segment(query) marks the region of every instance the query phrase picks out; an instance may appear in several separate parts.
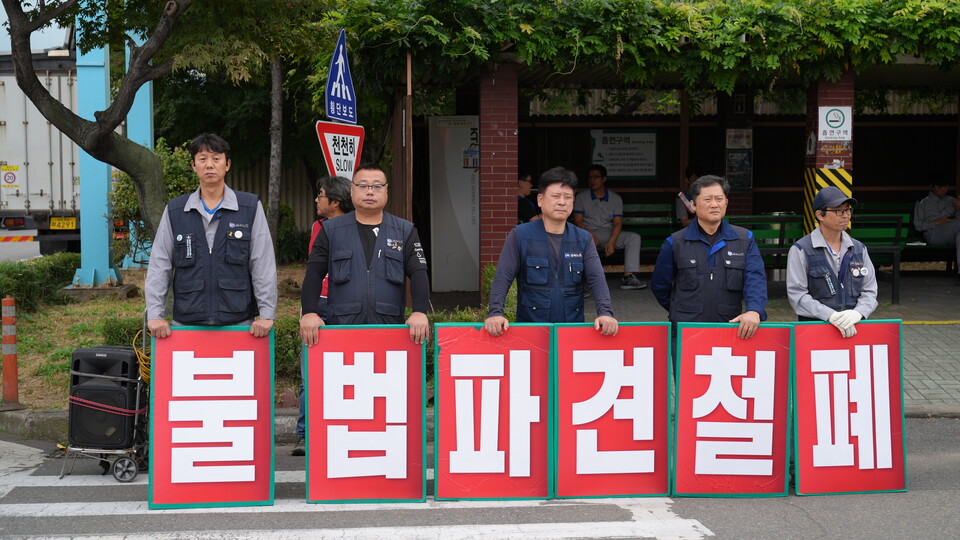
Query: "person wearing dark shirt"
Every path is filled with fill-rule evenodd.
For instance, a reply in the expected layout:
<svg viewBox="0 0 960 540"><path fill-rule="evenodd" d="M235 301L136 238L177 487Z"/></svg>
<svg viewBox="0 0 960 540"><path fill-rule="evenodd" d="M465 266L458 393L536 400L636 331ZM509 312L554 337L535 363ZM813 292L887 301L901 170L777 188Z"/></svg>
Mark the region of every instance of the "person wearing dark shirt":
<svg viewBox="0 0 960 540"><path fill-rule="evenodd" d="M604 335L616 335L619 325L613 314L609 292L596 248L589 233L566 222L573 210L574 190L577 184L576 175L562 167L555 167L540 175L538 201L542 214L542 219L516 226L509 234L501 252L490 294L488 317L485 322L485 329L493 336L502 335L510 326L504 315L504 302L511 283L516 279L518 285L517 322L544 322L555 323L584 321L583 305L585 282L590 288L594 297L598 316L594 321L594 327Z"/></svg>
<svg viewBox="0 0 960 540"><path fill-rule="evenodd" d="M318 341L318 329L325 324L347 325L372 324L408 324L411 338L417 344L423 343L429 328L426 314L429 303L429 287L426 262L417 230L413 224L384 211L388 198L386 173L376 164L360 164L352 179L351 195L355 210L347 214L325 221L315 240L307 265L301 292L301 310L300 333L305 346L315 346ZM322 320L318 313L317 300L321 292L323 279L330 274L326 320ZM404 322L405 298L405 277L409 277L413 312Z"/></svg>
<svg viewBox="0 0 960 540"><path fill-rule="evenodd" d="M540 209L529 197L532 191L533 182L530 174L525 173L521 173L518 180L518 223L524 223L541 219Z"/></svg>

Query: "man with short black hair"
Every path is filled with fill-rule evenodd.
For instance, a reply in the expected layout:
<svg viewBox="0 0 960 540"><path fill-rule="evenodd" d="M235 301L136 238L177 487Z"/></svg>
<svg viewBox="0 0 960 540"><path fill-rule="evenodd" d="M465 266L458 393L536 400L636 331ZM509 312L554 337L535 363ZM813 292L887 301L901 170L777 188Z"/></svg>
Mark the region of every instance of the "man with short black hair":
<svg viewBox="0 0 960 540"><path fill-rule="evenodd" d="M786 281L788 300L801 321L826 321L836 326L845 339L856 334L855 324L872 314L877 306L877 280L874 267L863 243L853 238L846 232L857 201L834 186L828 186L818 192L813 202L815 216L819 223L816 229L796 242L789 250Z"/></svg>
<svg viewBox="0 0 960 540"><path fill-rule="evenodd" d="M588 170L588 182L590 189L577 195L575 199L573 215L573 224L589 232L595 245L608 256L618 249L624 249L624 272L619 289L631 290L647 288L647 284L638 279L641 242L641 235L628 231L623 231L623 201L619 195L606 188L607 170L603 165L593 164Z"/></svg>
<svg viewBox="0 0 960 540"><path fill-rule="evenodd" d="M724 322L739 323L738 338L747 339L754 335L761 321L766 319L767 284L763 261L751 231L730 224L724 219L729 200L730 184L721 177L707 175L697 179L689 189L697 217L689 226L674 233L664 241L654 269L651 288L658 302L668 311L670 322Z"/></svg>
<svg viewBox="0 0 960 540"><path fill-rule="evenodd" d="M209 326L250 325L250 333L258 338L268 336L276 318L277 276L272 239L258 195L231 190L224 182L231 165L229 144L217 135L204 132L188 144L192 168L199 178L199 187L195 192L177 197L167 203L153 242L145 283L147 327L155 338L162 339L170 336L171 326L165 319L166 298L171 286L174 291L172 325L198 325Z"/></svg>
<svg viewBox="0 0 960 540"><path fill-rule="evenodd" d="M492 336L499 336L509 329L509 322L504 316L504 302L511 283L517 279L517 322L583 322L584 280L592 290L598 316L594 321L594 327L604 335L616 335L619 326L613 315L609 292L597 251L589 234L582 229L568 225L567 220L573 208L574 190L577 184L576 175L561 166L542 173L539 183L538 203L542 211L542 219L517 226L509 234L502 249L490 293L488 316L484 326Z"/></svg>

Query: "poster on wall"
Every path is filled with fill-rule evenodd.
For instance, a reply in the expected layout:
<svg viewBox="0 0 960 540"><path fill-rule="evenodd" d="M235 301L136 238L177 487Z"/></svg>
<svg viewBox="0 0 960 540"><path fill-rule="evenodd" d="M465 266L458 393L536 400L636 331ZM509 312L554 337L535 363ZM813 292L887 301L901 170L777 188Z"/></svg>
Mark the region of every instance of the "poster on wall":
<svg viewBox="0 0 960 540"><path fill-rule="evenodd" d="M431 236L431 284L433 292L462 291L479 291L479 136L479 118L475 116L442 116L428 118L429 140L429 153Z"/></svg>
<svg viewBox="0 0 960 540"><path fill-rule="evenodd" d="M603 336L590 324L557 324L554 350L557 412L557 474L556 497L648 496L669 494L668 364L669 360L669 323L621 323L616 336Z"/></svg>
<svg viewBox="0 0 960 540"><path fill-rule="evenodd" d="M150 484L148 504L150 509L273 505L274 473L274 423L273 398L274 394L273 329L268 337L256 338L249 333L250 326L195 327L175 327L167 338L152 340L150 435Z"/></svg>
<svg viewBox="0 0 960 540"><path fill-rule="evenodd" d="M725 160L725 177L732 189L751 189L753 179L753 130L748 128L726 129Z"/></svg>
<svg viewBox="0 0 960 540"><path fill-rule="evenodd" d="M613 180L631 180L642 179L651 180L656 178L656 158L657 154L656 131L652 130L624 129L591 129L591 163L606 166L608 179Z"/></svg>

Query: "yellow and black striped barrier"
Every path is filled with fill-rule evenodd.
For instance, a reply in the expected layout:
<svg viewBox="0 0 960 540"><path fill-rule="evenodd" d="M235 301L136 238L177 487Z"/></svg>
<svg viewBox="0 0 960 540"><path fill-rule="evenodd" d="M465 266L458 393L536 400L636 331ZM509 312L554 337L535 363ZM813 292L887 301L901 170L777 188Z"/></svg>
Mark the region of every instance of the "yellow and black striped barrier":
<svg viewBox="0 0 960 540"><path fill-rule="evenodd" d="M803 212L804 216L803 223L805 231L808 235L817 226L818 222L815 217L812 206L815 195L821 189L828 186L837 186L847 197L852 197L852 170L844 169L808 168L804 173Z"/></svg>

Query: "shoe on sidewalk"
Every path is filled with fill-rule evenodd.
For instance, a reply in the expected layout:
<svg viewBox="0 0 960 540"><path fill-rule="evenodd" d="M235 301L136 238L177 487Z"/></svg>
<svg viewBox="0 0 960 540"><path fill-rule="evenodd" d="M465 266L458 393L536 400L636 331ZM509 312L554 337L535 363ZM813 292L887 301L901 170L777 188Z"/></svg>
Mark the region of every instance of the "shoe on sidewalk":
<svg viewBox="0 0 960 540"><path fill-rule="evenodd" d="M291 453L292 456L305 456L305 442L304 437L299 437Z"/></svg>
<svg viewBox="0 0 960 540"><path fill-rule="evenodd" d="M623 277L620 284L619 288L625 290L632 290L643 289L648 286L646 282L641 282L635 275L631 274Z"/></svg>

